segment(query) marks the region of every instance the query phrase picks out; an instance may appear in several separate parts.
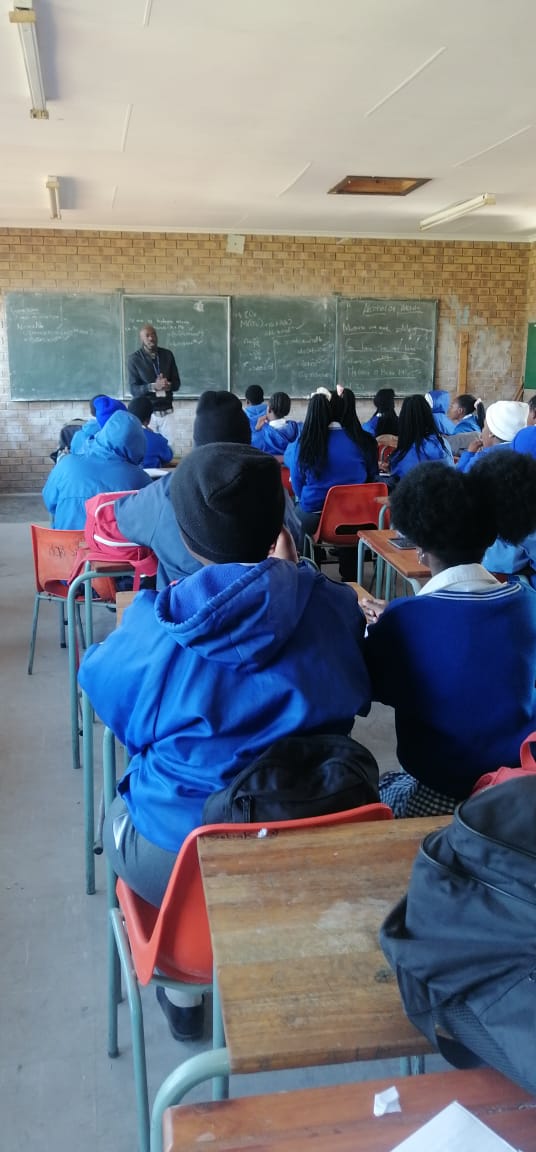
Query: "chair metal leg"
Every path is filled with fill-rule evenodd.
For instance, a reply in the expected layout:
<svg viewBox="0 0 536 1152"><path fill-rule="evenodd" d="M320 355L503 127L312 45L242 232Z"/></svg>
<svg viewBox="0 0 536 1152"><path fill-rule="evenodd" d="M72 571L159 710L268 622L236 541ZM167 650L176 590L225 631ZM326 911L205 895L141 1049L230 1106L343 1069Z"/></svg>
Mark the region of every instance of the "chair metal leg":
<svg viewBox="0 0 536 1152"><path fill-rule="evenodd" d="M224 1031L220 997L216 971L214 966L213 971L213 981L212 1042L213 1049L219 1049L225 1047L225 1035ZM229 1093L229 1080L228 1076L220 1076L214 1077L213 1084L213 1100L217 1101L228 1099Z"/></svg>
<svg viewBox="0 0 536 1152"><path fill-rule="evenodd" d="M185 1061L168 1076L157 1092L152 1111L150 1133L150 1152L162 1152L162 1120L165 1109L181 1102L186 1093L199 1084L215 1077L228 1077L231 1071L228 1051L225 1047L201 1053Z"/></svg>
<svg viewBox="0 0 536 1152"><path fill-rule="evenodd" d="M411 1057L404 1057L400 1059L400 1071L402 1076L422 1075L425 1071L425 1056L413 1056Z"/></svg>
<svg viewBox="0 0 536 1152"><path fill-rule="evenodd" d="M91 703L86 693L82 692L83 765L83 786L85 862L86 890L87 894L95 894L95 868L94 845L95 830L94 817L94 761L93 738L93 711Z"/></svg>
<svg viewBox="0 0 536 1152"><path fill-rule="evenodd" d="M35 595L32 623L28 669L28 674L32 675L36 639L40 602L39 595Z"/></svg>
<svg viewBox="0 0 536 1152"><path fill-rule="evenodd" d="M109 912L127 995L130 1015L138 1131L138 1140L139 1152L149 1152L149 1110L144 1030L142 1006L138 983L133 965L127 936L124 928L122 915L118 908Z"/></svg>
<svg viewBox="0 0 536 1152"><path fill-rule="evenodd" d="M59 604L59 621L60 643L60 648L66 648L67 645L66 634L65 606L63 600Z"/></svg>

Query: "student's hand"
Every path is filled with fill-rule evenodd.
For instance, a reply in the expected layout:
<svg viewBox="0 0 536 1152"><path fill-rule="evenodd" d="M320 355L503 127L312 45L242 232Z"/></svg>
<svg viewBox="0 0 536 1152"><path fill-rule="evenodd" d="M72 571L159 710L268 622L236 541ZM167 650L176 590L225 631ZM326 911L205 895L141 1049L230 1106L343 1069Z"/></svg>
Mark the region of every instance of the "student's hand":
<svg viewBox="0 0 536 1152"><path fill-rule="evenodd" d="M483 442L481 438L476 438L467 445L465 450L473 454L474 454L481 450L483 446Z"/></svg>
<svg viewBox="0 0 536 1152"><path fill-rule="evenodd" d="M266 414L259 416L255 426L255 430L258 431L268 422L268 418Z"/></svg>
<svg viewBox="0 0 536 1152"><path fill-rule="evenodd" d="M294 540L288 529L283 526L277 539L270 549L268 555L277 558L293 562L298 564L298 556Z"/></svg>
<svg viewBox="0 0 536 1152"><path fill-rule="evenodd" d="M383 600L372 597L368 597L360 601L360 606L366 618L368 624L373 624L379 619L388 603L386 600Z"/></svg>

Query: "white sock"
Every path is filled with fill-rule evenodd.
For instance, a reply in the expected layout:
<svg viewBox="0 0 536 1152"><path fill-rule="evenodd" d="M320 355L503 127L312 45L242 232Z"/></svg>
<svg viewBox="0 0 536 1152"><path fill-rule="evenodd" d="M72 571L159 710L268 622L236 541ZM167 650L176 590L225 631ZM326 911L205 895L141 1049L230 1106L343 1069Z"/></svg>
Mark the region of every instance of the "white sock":
<svg viewBox="0 0 536 1152"><path fill-rule="evenodd" d="M188 992L184 992L180 990L165 988L165 992L167 997L172 1004L179 1007L194 1007L202 1003L202 996L199 994Z"/></svg>

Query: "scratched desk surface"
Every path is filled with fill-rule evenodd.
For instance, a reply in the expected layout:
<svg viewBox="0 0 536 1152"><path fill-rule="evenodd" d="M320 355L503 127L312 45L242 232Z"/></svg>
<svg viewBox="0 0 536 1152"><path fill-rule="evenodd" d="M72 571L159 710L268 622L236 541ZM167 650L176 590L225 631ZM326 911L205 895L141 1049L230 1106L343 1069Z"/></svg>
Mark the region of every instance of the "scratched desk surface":
<svg viewBox="0 0 536 1152"><path fill-rule="evenodd" d="M404 1016L396 982L377 940L382 921L405 890L413 861L424 834L448 822L448 818L430 818L350 825L309 831L283 832L264 838L206 838L198 843L227 1043L233 1072L244 1072L421 1054L431 1049Z"/></svg>

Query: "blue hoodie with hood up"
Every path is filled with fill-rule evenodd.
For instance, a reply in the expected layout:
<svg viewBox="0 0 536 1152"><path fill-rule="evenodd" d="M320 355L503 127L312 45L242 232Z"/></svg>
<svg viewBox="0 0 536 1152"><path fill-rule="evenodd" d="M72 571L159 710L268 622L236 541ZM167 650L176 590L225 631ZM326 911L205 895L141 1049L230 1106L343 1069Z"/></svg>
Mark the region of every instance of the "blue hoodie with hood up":
<svg viewBox="0 0 536 1152"><path fill-rule="evenodd" d="M92 439L87 441L84 454L69 454L60 458L49 475L42 492L44 502L51 515L55 529L83 529L86 521L85 501L98 493L139 489L151 483L150 479L140 466L145 450L145 439L142 426L136 417L127 412L116 411Z"/></svg>
<svg viewBox="0 0 536 1152"><path fill-rule="evenodd" d="M433 415L437 430L441 435L452 435L460 430L447 415L448 410L450 406L450 397L448 392L444 389L430 390L426 395L427 400L431 405Z"/></svg>
<svg viewBox="0 0 536 1152"><path fill-rule="evenodd" d="M206 796L224 786L276 740L294 734L329 733L350 734L356 713L367 715L370 705L370 684L363 657L365 620L352 590L333 583L304 563L295 564L272 557L253 565L230 564L210 565L159 593L142 591L125 613L122 624L102 644L90 647L80 667L79 680L100 717L126 746L131 761L118 787L138 832L155 845L176 853L188 832L200 825Z"/></svg>

